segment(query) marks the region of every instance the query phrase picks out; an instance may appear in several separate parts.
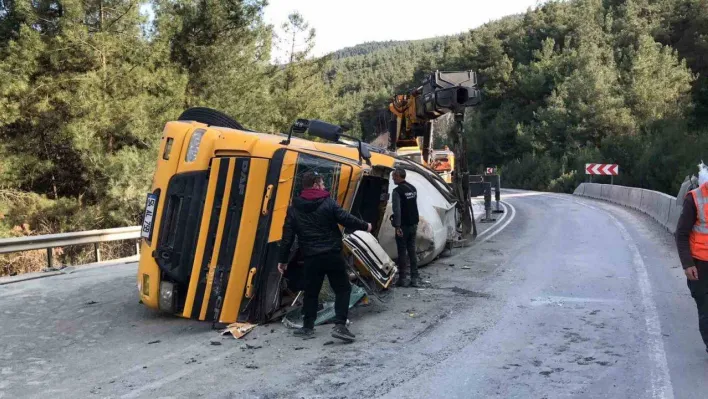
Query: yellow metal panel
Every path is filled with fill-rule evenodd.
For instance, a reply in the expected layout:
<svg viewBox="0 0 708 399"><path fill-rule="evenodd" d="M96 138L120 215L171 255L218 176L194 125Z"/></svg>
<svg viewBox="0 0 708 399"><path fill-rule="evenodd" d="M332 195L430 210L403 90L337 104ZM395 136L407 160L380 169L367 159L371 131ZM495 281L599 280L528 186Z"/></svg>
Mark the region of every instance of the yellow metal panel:
<svg viewBox="0 0 708 399"><path fill-rule="evenodd" d="M213 205L218 177L219 167L222 160L217 158L213 160L212 168L210 173L202 219L200 226L199 233L191 276L184 307L183 316L189 318L195 305L194 301L204 254L210 222L211 212Z"/></svg>
<svg viewBox="0 0 708 399"><path fill-rule="evenodd" d="M288 207L290 206L293 187L295 169L298 156L298 152L288 151L285 155L281 169L278 184L277 192L274 204L268 241L269 242L279 241L282 237L282 229L287 213Z"/></svg>
<svg viewBox="0 0 708 399"><path fill-rule="evenodd" d="M353 203L353 200L361 178L363 175L363 171L360 167L356 167L351 170L351 184L349 184L347 192L344 200L341 206L345 209L350 209Z"/></svg>
<svg viewBox="0 0 708 399"><path fill-rule="evenodd" d="M352 167L343 163L340 168L339 185L338 183L337 197L336 199L339 204L343 206L346 199L346 196L350 186L350 182L352 171Z"/></svg>
<svg viewBox="0 0 708 399"><path fill-rule="evenodd" d="M207 282L203 298L199 320L205 320L207 311L212 288L216 265L218 260L223 233L225 225L226 216L228 209L228 202L232 186L232 181L236 163L235 157L229 165L219 218L219 222L215 239L213 252L211 259L207 276ZM222 163L222 158L218 160Z"/></svg>
<svg viewBox="0 0 708 399"><path fill-rule="evenodd" d="M163 131L159 152L157 158L157 167L153 178L151 192L160 189L161 193L153 221L152 241L150 246L145 240L141 240L141 253L137 277L138 283L142 284L143 275L148 275L150 283L148 294L140 293L140 298L145 305L151 308L158 308L158 291L160 283L160 270L152 254L153 250L157 247L157 238L160 232L162 218L161 217L166 199L166 194L169 182L178 167L181 150L185 137L192 125L179 122L168 122ZM168 137L173 139L169 160L162 159Z"/></svg>
<svg viewBox="0 0 708 399"><path fill-rule="evenodd" d="M269 161L265 159L251 159L250 169L239 230L234 257L222 308L219 322L232 322L237 319L247 279L259 218Z"/></svg>
<svg viewBox="0 0 708 399"><path fill-rule="evenodd" d="M391 168L393 168L395 164L395 158L389 155L382 154L376 153L372 153L371 161L373 166L385 166Z"/></svg>

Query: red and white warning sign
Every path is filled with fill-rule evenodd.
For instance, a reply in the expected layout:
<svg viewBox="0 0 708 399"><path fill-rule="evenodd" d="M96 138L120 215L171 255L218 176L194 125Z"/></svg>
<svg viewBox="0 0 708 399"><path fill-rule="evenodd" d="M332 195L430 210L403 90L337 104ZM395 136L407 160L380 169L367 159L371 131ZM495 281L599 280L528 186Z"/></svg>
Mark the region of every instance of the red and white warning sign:
<svg viewBox="0 0 708 399"><path fill-rule="evenodd" d="M591 163L586 165L586 175L606 175L617 176L619 173L619 166L616 164L595 164Z"/></svg>
<svg viewBox="0 0 708 399"><path fill-rule="evenodd" d="M487 175L491 175L495 174L495 168L493 167L487 167L486 169L486 173Z"/></svg>

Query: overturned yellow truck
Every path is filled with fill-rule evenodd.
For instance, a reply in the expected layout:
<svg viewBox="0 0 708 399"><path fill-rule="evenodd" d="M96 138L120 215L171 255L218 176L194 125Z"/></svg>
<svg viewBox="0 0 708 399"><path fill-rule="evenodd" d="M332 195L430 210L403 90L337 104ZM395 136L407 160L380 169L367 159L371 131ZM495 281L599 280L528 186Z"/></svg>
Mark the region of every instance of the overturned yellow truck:
<svg viewBox="0 0 708 399"><path fill-rule="evenodd" d="M285 285L277 269L277 255L284 219L292 198L300 194L302 173L315 171L324 176L326 186L339 204L374 227L372 233L345 234L345 244L352 282L364 286L367 290L386 291L395 276L395 244L388 217L390 213L391 172L396 166L410 170L411 180L423 190L419 230L418 250L422 263L428 262L441 253L449 242L457 238L457 201L447 185L432 170L344 135L340 127L319 121L298 120L288 135L251 132L221 112L203 108L191 108L183 113L177 121L167 122L162 135L156 170L145 208L137 282L140 299L147 306L184 317L221 323L244 322L259 323L267 321L283 306L290 303L298 289L298 273L303 263L296 245L291 254L289 286ZM292 137L293 133L306 133L328 142ZM376 235L385 236L379 243Z"/></svg>

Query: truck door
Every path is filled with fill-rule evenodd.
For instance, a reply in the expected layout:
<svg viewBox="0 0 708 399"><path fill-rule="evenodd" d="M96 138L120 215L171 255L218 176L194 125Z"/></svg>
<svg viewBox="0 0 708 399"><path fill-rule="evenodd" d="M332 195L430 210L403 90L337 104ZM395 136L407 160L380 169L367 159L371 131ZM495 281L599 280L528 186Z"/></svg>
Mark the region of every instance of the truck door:
<svg viewBox="0 0 708 399"><path fill-rule="evenodd" d="M280 275L277 269L277 260L279 243L282 237L282 227L292 199L302 191L302 175L308 171L314 171L323 176L325 185L339 205L350 203L353 192L352 176L360 167L354 161L325 154L316 154L285 149L278 149L270 161L264 185L261 204L256 212L258 220L252 235L252 249L245 269L240 264L239 271L240 278L245 284L229 284L220 312L219 321L224 322L242 321L259 322L265 321L280 305Z"/></svg>

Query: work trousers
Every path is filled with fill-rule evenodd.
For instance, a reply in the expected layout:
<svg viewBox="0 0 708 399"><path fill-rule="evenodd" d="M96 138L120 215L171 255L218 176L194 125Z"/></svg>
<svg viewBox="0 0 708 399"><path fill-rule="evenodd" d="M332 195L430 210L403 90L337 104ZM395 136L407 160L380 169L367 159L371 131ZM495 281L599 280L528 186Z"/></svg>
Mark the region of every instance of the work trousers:
<svg viewBox="0 0 708 399"><path fill-rule="evenodd" d="M687 283L692 296L696 303L698 312L699 330L704 343L708 350L708 262L695 259L693 260L697 267L699 280L693 281L687 279Z"/></svg>
<svg viewBox="0 0 708 399"><path fill-rule="evenodd" d="M330 285L335 294L335 313L334 324L346 324L348 312L351 289L346 268L345 262L340 252L329 252L304 258L304 266L305 290L303 307L304 323L303 327L310 328L314 328L315 320L317 316L319 294L322 287L325 275L327 276Z"/></svg>
<svg viewBox="0 0 708 399"><path fill-rule="evenodd" d="M400 279L402 280L406 278L418 279L419 275L418 273L416 251L415 243L416 241L417 225L413 225L411 226L402 226L401 229L403 234L399 237L396 233L396 240L398 256L398 260Z"/></svg>

